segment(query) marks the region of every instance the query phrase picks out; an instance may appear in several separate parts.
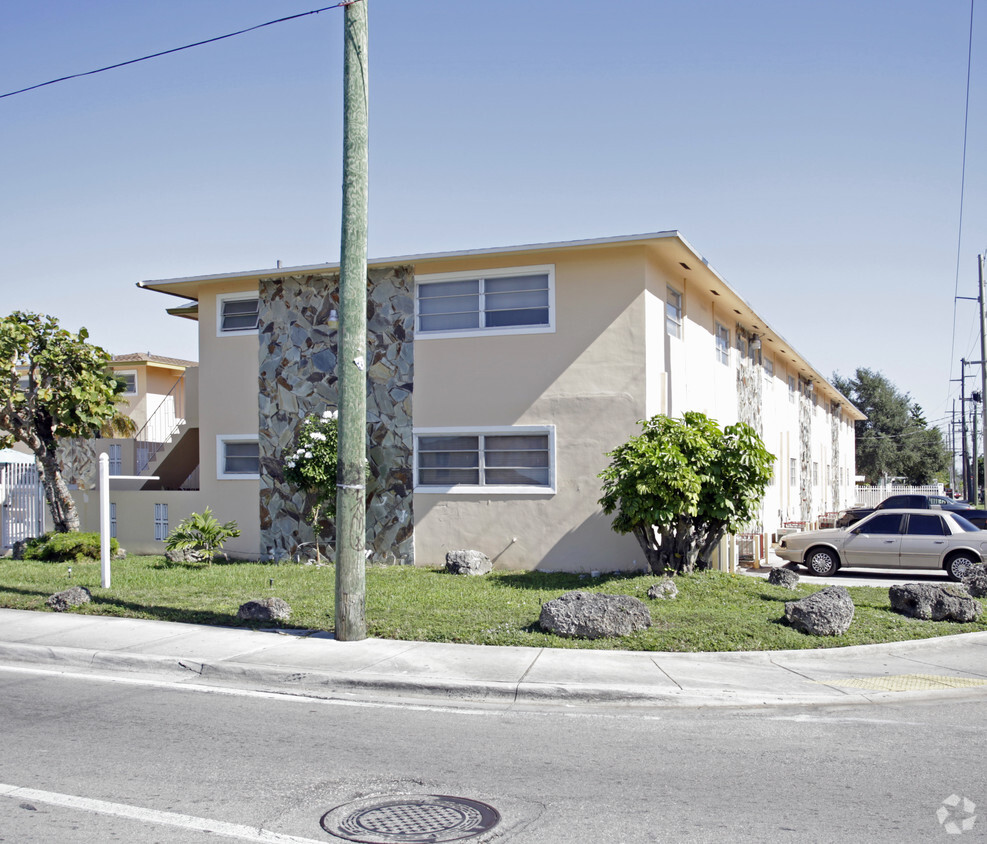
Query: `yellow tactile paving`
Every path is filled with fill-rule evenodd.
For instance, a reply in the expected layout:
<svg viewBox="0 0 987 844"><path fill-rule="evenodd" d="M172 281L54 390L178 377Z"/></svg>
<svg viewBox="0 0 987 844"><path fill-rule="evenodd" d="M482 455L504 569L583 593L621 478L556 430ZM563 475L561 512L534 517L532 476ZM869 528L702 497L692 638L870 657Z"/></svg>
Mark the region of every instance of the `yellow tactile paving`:
<svg viewBox="0 0 987 844"><path fill-rule="evenodd" d="M893 692L961 688L987 686L987 679L980 679L941 675L919 674L903 674L868 677L848 678L836 678L814 681L821 684Z"/></svg>

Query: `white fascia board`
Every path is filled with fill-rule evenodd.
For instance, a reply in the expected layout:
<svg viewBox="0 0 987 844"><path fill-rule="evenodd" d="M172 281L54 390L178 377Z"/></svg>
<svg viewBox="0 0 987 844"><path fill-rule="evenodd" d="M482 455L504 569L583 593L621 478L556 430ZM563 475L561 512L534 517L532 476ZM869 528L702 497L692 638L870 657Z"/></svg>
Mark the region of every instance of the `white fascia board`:
<svg viewBox="0 0 987 844"><path fill-rule="evenodd" d="M510 246L441 252L411 254L378 258L368 260L368 266L388 266L398 264L478 256L508 254L559 249L610 245L638 241L644 241L667 238L677 238L685 242L677 230L670 231L591 239L527 244ZM322 263L320 264L250 270L226 273L141 281L137 283L137 287L146 288L192 283L214 282L256 277L273 277L339 270L339 263ZM161 289L157 292L171 292Z"/></svg>

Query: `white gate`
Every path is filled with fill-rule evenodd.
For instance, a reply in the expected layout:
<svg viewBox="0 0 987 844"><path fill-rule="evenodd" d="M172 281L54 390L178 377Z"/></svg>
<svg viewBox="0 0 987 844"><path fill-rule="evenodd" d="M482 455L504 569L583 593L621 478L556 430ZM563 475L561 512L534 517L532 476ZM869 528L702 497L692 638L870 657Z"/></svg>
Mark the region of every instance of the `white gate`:
<svg viewBox="0 0 987 844"><path fill-rule="evenodd" d="M0 548L5 549L11 548L15 542L43 534L44 497L36 466L32 464L14 463L0 463Z"/></svg>

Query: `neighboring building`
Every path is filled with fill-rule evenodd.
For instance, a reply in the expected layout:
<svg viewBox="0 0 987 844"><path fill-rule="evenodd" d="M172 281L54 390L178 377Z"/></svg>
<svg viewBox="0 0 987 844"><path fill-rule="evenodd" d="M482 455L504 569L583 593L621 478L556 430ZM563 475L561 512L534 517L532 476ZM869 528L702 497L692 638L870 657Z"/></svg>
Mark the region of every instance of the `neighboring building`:
<svg viewBox="0 0 987 844"><path fill-rule="evenodd" d="M384 259L370 262L367 377L371 471L367 540L375 559L439 566L450 549L475 547L501 567L583 571L642 568L643 556L633 537L614 534L598 503L606 453L639 431L637 421L661 413L677 416L688 410L702 410L723 425L743 420L758 428L777 462L756 532L773 532L785 521L809 521L853 503L854 430L861 413L752 310L676 231L653 234ZM336 310L338 306L338 266L321 265L144 282L140 286L190 300L168 312L199 322L198 417L199 489L184 491L163 478L159 490L114 491L119 542L130 551L160 550L168 529L189 513L210 506L219 520L237 519L243 534L225 548L247 557L288 558L313 537L304 522L305 496L283 484L279 468L304 416L336 405ZM86 521L95 525L95 508L88 509Z"/></svg>
<svg viewBox="0 0 987 844"><path fill-rule="evenodd" d="M168 486L194 485L193 473L198 465L198 432L194 425L197 395L196 362L143 353L113 356L110 367L115 377L124 380L127 386L121 397L120 412L131 419L135 426L134 436L69 441L61 446L60 457L64 478L74 489L87 490L96 488L98 454L106 452L110 459L110 475L165 474ZM169 463L162 467L156 458L167 450Z"/></svg>

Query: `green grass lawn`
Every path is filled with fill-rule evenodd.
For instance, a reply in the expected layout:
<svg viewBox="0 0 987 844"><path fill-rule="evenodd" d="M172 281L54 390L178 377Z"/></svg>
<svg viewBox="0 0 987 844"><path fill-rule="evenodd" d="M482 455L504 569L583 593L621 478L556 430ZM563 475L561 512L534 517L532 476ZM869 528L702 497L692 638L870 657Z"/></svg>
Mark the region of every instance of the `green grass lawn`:
<svg viewBox="0 0 987 844"><path fill-rule="evenodd" d="M784 603L823 588L811 580L804 580L794 592L767 583L764 579L708 571L674 579L680 592L675 600L650 601L645 594L658 577L617 575L592 578L577 575L530 572L496 572L484 577L453 576L441 570L398 566L367 568L367 634L382 638L484 644L665 651L737 651L833 647L904 640L987 630L987 612L977 623L927 622L909 619L891 611L886 588L851 587L856 613L849 632L840 638L808 637L784 623ZM101 589L99 562L54 563L0 559L0 607L45 611L49 595L73 585L87 586L94 600L74 612L242 627L236 618L237 607L249 600L275 595L292 607L291 628L333 630L334 574L333 566L232 562L208 566L170 565L160 556L130 556L112 563L112 588ZM654 622L650 629L621 639L567 640L542 632L537 626L541 603L576 589L639 597L649 605Z"/></svg>

